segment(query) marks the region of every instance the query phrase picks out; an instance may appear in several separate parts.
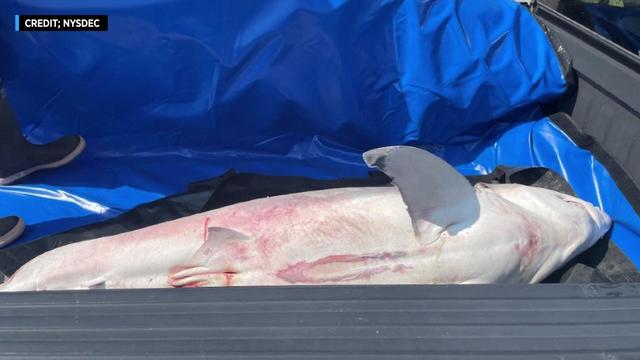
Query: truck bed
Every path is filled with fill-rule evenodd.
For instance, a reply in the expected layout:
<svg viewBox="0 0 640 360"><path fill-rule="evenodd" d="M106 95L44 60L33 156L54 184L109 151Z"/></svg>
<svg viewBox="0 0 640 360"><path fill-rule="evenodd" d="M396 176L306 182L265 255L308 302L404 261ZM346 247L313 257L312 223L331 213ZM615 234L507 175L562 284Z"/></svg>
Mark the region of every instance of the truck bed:
<svg viewBox="0 0 640 360"><path fill-rule="evenodd" d="M534 285L315 287L223 288L168 290L118 290L79 292L15 293L3 294L0 304L0 359L202 359L424 359L640 359L640 283L625 284L546 284ZM611 173L636 210L640 209L640 147L636 144L640 130L640 100L634 87L640 83L640 61L541 4L539 16L558 36L574 59L577 89L561 102L550 107L549 114L561 111L571 116L561 127L568 132L588 137L583 145L590 148Z"/></svg>

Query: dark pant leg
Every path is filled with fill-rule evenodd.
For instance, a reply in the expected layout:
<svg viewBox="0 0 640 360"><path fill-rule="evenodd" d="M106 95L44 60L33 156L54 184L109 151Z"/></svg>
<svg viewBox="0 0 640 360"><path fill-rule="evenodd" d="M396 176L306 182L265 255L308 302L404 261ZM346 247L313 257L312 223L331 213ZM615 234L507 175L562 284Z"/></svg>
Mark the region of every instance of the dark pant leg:
<svg viewBox="0 0 640 360"><path fill-rule="evenodd" d="M29 144L22 134L15 112L10 104L4 88L0 80L0 178L10 175L22 168L28 163L28 158L27 149Z"/></svg>
<svg viewBox="0 0 640 360"><path fill-rule="evenodd" d="M4 87L0 79L0 152L7 151L6 148L18 145L24 144L25 140L18 123L16 115L11 106Z"/></svg>

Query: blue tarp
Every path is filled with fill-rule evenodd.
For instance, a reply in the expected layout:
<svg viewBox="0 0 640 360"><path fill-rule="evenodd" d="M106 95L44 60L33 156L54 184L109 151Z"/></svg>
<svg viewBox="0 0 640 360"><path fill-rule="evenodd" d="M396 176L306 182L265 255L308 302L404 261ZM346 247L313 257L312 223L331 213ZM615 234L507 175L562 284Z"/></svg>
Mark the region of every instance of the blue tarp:
<svg viewBox="0 0 640 360"><path fill-rule="evenodd" d="M552 100L566 89L555 53L533 17L511 0L410 0L402 1L280 0L258 1L100 0L82 3L70 0L30 1L4 1L0 6L0 73L27 137L39 143L67 133L81 133L87 140L87 151L73 163L58 170L39 173L16 185L0 187L0 215L21 214L30 226L21 243L51 233L115 216L137 205L185 190L187 183L217 175L232 167L240 171L332 178L363 175L367 172L359 153L374 147L393 144L421 145L439 154L467 174L488 172L498 164L549 167L564 174L582 197L601 205L617 219L613 238L638 265L640 222L603 167L587 153L577 147L536 110L539 103ZM15 14L108 14L109 32L14 32Z"/></svg>

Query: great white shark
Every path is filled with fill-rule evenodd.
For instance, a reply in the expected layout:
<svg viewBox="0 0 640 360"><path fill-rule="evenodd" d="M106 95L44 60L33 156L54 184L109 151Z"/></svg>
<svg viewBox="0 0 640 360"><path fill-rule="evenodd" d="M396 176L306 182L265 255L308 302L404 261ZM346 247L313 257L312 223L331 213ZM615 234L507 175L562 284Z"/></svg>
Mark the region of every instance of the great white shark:
<svg viewBox="0 0 640 360"><path fill-rule="evenodd" d="M369 167L377 168L393 179L393 186L330 189L263 198L236 204L130 232L80 242L56 248L29 261L0 287L0 291L24 291L43 290L275 285L536 283L591 246L607 232L611 225L610 216L586 201L546 189L512 184L501 185L480 183L474 186L446 162L424 150L406 146L393 146L371 150L362 155Z"/></svg>

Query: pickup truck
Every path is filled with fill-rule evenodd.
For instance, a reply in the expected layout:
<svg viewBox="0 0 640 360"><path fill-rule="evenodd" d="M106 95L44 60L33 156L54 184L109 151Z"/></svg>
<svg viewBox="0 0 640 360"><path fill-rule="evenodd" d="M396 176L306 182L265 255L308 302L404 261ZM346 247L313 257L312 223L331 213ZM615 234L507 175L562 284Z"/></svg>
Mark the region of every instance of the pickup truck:
<svg viewBox="0 0 640 360"><path fill-rule="evenodd" d="M27 135L39 141L61 129L88 133L88 153L58 173L44 173L16 186L0 187L0 215L23 211L29 229L16 245L0 250L0 272L8 276L32 257L64 244L130 230L246 199L259 183L270 191L282 191L278 186L324 180L323 186L375 180L359 163L356 150L384 142L399 141L427 147L471 177L502 181L496 167L541 167L552 170L580 196L604 207L616 221L610 236L540 285L321 286L66 291L0 294L0 358L7 359L425 359L640 359L640 228L640 95L640 57L542 3L516 4L510 0L462 1L301 1L297 3L216 2L167 0L93 3L9 1L0 6L0 47L5 53L0 72ZM14 14L108 14L110 24L107 32L13 32ZM428 114L414 112L417 101L435 92L450 102L431 102ZM409 121L396 128L398 120L427 119L428 127ZM471 32L460 31L460 24L475 24ZM421 34L434 35L419 47ZM447 31L429 33L432 24ZM493 51L475 52L479 46Z"/></svg>

